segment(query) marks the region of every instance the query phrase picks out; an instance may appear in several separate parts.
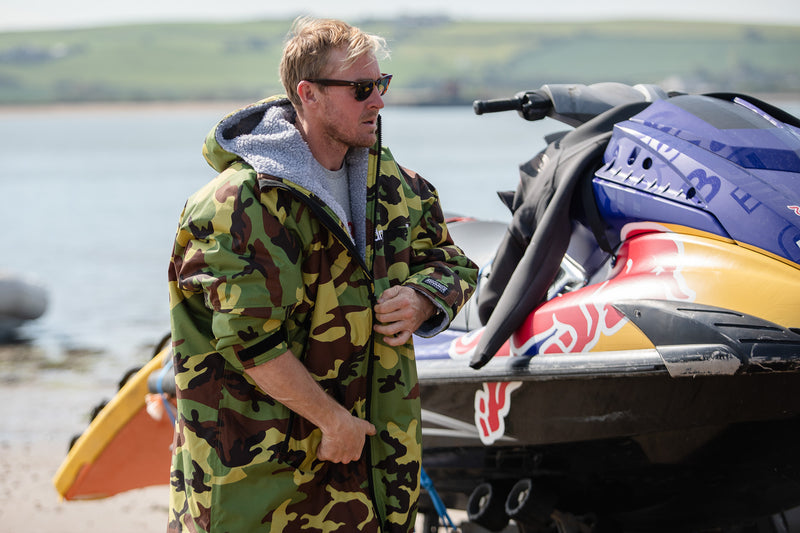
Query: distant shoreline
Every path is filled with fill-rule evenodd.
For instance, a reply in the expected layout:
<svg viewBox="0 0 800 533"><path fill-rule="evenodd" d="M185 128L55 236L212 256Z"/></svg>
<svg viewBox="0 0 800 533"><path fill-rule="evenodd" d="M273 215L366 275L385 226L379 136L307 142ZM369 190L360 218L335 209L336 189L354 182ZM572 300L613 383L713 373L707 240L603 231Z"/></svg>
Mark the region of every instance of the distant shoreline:
<svg viewBox="0 0 800 533"><path fill-rule="evenodd" d="M256 98L252 100L196 100L174 101L108 101L86 102L52 102L13 104L0 104L0 113L10 114L74 112L78 111L97 112L102 112L110 110L123 111L157 110L174 111L195 111L220 109L231 111L248 105L259 100ZM794 92L784 93L744 93L766 102L779 106L786 103L800 103L800 93ZM451 102L429 102L393 101L387 98L386 105L394 107L469 106L473 103L460 100Z"/></svg>
<svg viewBox="0 0 800 533"><path fill-rule="evenodd" d="M14 104L0 104L0 113L12 114L74 112L78 111L97 112L104 112L109 110L120 111L162 110L169 111L195 111L219 109L233 110L245 106L253 102L247 101L221 101L159 101L137 102L132 101L124 102L120 101L110 102L58 102Z"/></svg>
<svg viewBox="0 0 800 533"><path fill-rule="evenodd" d="M91 112L100 112L108 110L128 110L133 111L145 109L150 110L205 110L223 108L231 111L248 105L258 101L258 97L253 99L237 101L233 100L150 101L142 102L133 101L95 102L53 102L14 104L0 104L0 113L60 112L71 112L84 110ZM386 104L393 107L466 106L471 106L472 101L436 102L401 102L393 101L387 99ZM795 97L800 101L800 93Z"/></svg>
<svg viewBox="0 0 800 533"><path fill-rule="evenodd" d="M687 90L694 93L710 90L768 94L789 92L791 99L800 99L800 73L791 58L800 46L800 27L727 22L627 21L466 21L440 17L401 17L363 22L362 29L384 36L391 45L391 58L381 64L396 77L386 99L389 106L470 106L474 100L503 98L547 84L616 82L658 84L666 90ZM185 106L184 101L218 102L257 99L283 90L276 73L290 21L250 20L243 22L213 22L202 24L136 24L67 31L4 33L0 49L0 106L78 105L82 102L106 102L116 105L165 101L169 106ZM784 102L785 96L770 100Z"/></svg>

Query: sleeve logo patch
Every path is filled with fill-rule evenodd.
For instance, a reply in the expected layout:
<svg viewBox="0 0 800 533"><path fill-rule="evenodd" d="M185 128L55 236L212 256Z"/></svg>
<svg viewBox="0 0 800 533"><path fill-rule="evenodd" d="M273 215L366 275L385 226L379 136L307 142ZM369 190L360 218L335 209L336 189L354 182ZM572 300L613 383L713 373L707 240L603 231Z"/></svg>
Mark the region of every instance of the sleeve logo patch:
<svg viewBox="0 0 800 533"><path fill-rule="evenodd" d="M446 295L448 293L448 289L446 285L434 279L430 278L425 278L422 283L427 285L432 288L438 292L442 295Z"/></svg>

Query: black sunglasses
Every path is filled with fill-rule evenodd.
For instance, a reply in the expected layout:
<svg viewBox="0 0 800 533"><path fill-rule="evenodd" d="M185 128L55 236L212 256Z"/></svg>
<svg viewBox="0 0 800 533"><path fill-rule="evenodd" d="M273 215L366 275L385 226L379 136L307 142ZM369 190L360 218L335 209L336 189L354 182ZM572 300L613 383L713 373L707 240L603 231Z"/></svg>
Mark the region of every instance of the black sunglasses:
<svg viewBox="0 0 800 533"><path fill-rule="evenodd" d="M356 101L365 101L372 93L373 89L377 88L378 92L382 96L387 92L389 84L393 75L383 74L377 80L357 81L352 81L320 78L308 79L305 81L327 86L351 86L355 88L354 96Z"/></svg>

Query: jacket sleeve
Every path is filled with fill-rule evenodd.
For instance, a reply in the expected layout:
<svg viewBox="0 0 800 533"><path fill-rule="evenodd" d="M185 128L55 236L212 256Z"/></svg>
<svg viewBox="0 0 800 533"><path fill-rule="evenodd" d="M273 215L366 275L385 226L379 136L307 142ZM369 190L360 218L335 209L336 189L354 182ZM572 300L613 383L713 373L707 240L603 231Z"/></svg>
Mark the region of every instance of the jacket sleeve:
<svg viewBox="0 0 800 533"><path fill-rule="evenodd" d="M401 167L405 179L414 194L411 201L418 204L419 220L409 228L411 245L410 264L410 276L403 284L421 292L432 300L438 310L432 318L425 322L415 334L424 337L430 337L446 329L456 315L473 293L476 285L478 268L453 241L448 231L437 193L433 186L414 172Z"/></svg>
<svg viewBox="0 0 800 533"><path fill-rule="evenodd" d="M229 183L211 192L190 198L182 216L174 251L172 265L178 287L186 300L197 300L202 296L204 306L210 314L210 323L205 326L217 351L237 368L247 368L261 364L285 352L288 348L283 322L297 303L301 283L293 236L277 217L269 214L248 183Z"/></svg>

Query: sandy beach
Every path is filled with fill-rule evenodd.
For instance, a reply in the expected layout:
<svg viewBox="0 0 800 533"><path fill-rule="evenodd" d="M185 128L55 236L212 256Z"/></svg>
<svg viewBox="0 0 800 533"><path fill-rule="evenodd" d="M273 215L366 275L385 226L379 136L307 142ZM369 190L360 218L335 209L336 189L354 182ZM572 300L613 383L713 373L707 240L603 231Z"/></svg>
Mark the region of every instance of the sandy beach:
<svg viewBox="0 0 800 533"><path fill-rule="evenodd" d="M95 533L113 531L117 533L165 532L168 513L168 485L155 486L116 495L106 499L83 501L62 501L53 485L53 477L67 454L71 438L87 428L92 409L115 394L119 384L110 379L100 378L88 369L96 364L103 354L72 353L56 360L30 345L0 345L0 415L3 421L0 433L0 533ZM455 512L452 519L463 520L463 513ZM423 524L420 516L416 526ZM120 369L120 378L125 371Z"/></svg>
<svg viewBox="0 0 800 533"><path fill-rule="evenodd" d="M3 422L0 432L0 529L5 533L85 533L114 531L120 533L138 533L166 530L168 489L167 485L133 491L102 500L61 502L51 480L66 455L71 438L87 428L90 410L102 400L110 398L116 390L116 383L100 381L92 374L61 367L26 345L0 346L0 412ZM81 355L73 354L72 360L81 360Z"/></svg>

